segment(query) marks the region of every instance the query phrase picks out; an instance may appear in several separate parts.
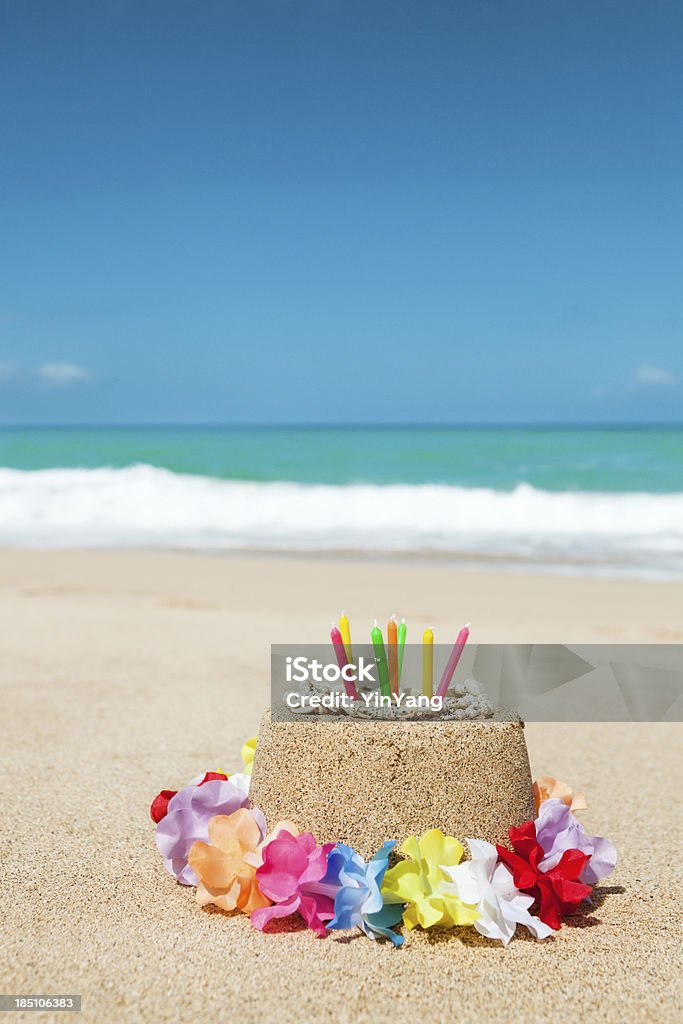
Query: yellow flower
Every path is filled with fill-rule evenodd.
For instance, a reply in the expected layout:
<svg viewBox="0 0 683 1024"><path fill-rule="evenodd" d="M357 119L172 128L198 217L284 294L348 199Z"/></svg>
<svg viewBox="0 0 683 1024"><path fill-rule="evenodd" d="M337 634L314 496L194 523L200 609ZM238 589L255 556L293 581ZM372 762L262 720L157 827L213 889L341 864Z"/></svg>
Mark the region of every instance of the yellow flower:
<svg viewBox="0 0 683 1024"><path fill-rule="evenodd" d="M244 743L241 753L244 766L244 772L251 775L255 751L257 743L257 737L252 737Z"/></svg>
<svg viewBox="0 0 683 1024"><path fill-rule="evenodd" d="M402 902L407 904L402 919L409 930L419 924L422 928L470 925L479 917L476 906L464 903L454 894L450 876L442 868L458 865L463 853L463 846L454 838L445 836L438 828L426 832L419 841L413 836L407 838L399 850L409 859L401 861L386 872L381 890L387 902Z"/></svg>

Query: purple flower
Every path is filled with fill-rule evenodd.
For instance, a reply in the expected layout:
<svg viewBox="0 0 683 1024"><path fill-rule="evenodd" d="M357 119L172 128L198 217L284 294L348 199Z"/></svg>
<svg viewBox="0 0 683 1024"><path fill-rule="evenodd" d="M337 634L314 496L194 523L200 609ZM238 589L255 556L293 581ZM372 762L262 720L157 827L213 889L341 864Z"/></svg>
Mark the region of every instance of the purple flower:
<svg viewBox="0 0 683 1024"><path fill-rule="evenodd" d="M167 814L158 824L156 832L156 845L164 860L165 868L183 885L198 885L198 878L188 863L188 855L193 844L197 841L206 841L208 837L208 821L216 815L229 815L241 808L248 806L248 797L229 781L213 780L200 785L190 785L181 790L169 801ZM264 837L266 830L265 818L261 812L254 809L252 813Z"/></svg>
<svg viewBox="0 0 683 1024"><path fill-rule="evenodd" d="M541 804L535 824L537 840L545 855L539 866L542 871L548 871L557 865L566 850L577 849L590 857L579 877L581 882L591 885L610 874L615 866L617 858L616 849L609 839L588 835L581 824L565 803L559 799L548 799Z"/></svg>

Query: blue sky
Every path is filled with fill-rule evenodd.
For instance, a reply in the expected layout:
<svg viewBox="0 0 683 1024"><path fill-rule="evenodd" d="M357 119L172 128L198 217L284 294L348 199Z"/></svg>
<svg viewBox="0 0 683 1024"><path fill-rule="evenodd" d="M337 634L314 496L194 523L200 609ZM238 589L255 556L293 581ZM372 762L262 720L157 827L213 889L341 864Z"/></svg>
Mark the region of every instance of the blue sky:
<svg viewBox="0 0 683 1024"><path fill-rule="evenodd" d="M1 422L409 422L683 420L682 206L683 138L680 129L682 7L648 2L359 2L328 0L260 2L0 2L0 223L0 418Z"/></svg>

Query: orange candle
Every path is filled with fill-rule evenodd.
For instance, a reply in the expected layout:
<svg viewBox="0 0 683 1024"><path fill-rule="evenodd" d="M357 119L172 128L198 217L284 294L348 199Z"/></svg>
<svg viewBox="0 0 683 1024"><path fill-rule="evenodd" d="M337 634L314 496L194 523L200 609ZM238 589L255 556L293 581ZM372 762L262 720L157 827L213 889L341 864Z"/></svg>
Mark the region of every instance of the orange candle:
<svg viewBox="0 0 683 1024"><path fill-rule="evenodd" d="M389 621L387 629L388 641L388 656L389 668L390 688L392 694L398 694L399 690L398 663L398 623L393 616Z"/></svg>

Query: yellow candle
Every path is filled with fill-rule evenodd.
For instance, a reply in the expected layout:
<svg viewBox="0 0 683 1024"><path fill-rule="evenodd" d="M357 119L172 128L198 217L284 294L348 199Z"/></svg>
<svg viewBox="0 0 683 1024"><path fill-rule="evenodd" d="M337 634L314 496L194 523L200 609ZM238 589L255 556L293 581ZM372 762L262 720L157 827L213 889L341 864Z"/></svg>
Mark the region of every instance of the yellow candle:
<svg viewBox="0 0 683 1024"><path fill-rule="evenodd" d="M398 675L398 639L397 632L398 624L395 618L392 617L388 624L388 657L390 686L392 694L398 694L399 690Z"/></svg>
<svg viewBox="0 0 683 1024"><path fill-rule="evenodd" d="M351 641L350 626L349 621L343 610L339 622L339 631L340 631L348 662L353 665L353 655Z"/></svg>
<svg viewBox="0 0 683 1024"><path fill-rule="evenodd" d="M424 631L422 641L423 645L422 649L423 659L423 695L427 696L431 698L433 695L433 649L434 637L432 628L429 628Z"/></svg>

